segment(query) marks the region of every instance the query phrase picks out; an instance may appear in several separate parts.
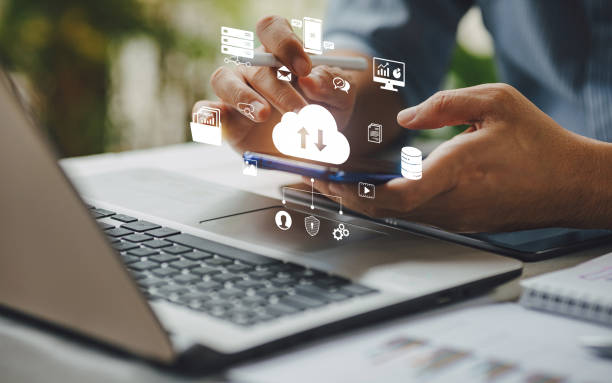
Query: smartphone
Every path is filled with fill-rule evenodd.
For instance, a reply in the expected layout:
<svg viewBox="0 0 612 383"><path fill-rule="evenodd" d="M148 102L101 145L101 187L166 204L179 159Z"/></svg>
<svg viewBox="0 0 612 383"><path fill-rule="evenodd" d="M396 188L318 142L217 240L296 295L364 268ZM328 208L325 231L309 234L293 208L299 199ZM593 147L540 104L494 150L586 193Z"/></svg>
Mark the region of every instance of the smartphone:
<svg viewBox="0 0 612 383"><path fill-rule="evenodd" d="M303 17L303 29L304 51L315 54L322 54L322 20L307 17Z"/></svg>
<svg viewBox="0 0 612 383"><path fill-rule="evenodd" d="M276 156L270 154L251 152L243 152L243 159L251 164L255 162L258 169L278 170L293 173L312 178L337 182L350 183L365 182L373 184L381 184L393 179L402 177L400 173L399 165L389 161L375 159L355 158L350 159L342 165L331 165L309 160L299 160Z"/></svg>

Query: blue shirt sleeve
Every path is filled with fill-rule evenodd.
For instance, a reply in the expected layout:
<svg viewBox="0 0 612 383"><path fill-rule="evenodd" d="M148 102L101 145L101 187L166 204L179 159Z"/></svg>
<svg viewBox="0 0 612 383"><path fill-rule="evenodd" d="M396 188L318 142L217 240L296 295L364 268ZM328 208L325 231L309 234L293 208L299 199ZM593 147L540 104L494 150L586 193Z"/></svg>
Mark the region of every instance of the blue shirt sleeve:
<svg viewBox="0 0 612 383"><path fill-rule="evenodd" d="M374 56L404 62L406 66L405 87L400 89L407 106L417 104L437 91L446 72L455 43L455 32L459 20L472 4L473 0L330 0L325 23L325 39L334 42L337 49L349 49L359 51Z"/></svg>

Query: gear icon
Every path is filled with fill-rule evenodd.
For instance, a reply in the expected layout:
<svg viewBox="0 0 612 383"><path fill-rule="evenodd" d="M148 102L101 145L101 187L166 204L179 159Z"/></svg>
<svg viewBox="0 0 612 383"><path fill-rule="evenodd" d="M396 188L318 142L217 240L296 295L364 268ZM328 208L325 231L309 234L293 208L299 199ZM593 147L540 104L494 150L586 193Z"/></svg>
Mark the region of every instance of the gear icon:
<svg viewBox="0 0 612 383"><path fill-rule="evenodd" d="M350 233L348 229L346 229L344 224L339 224L338 227L333 230L332 234L334 238L334 239L338 240L338 241L343 239L344 237L348 237Z"/></svg>

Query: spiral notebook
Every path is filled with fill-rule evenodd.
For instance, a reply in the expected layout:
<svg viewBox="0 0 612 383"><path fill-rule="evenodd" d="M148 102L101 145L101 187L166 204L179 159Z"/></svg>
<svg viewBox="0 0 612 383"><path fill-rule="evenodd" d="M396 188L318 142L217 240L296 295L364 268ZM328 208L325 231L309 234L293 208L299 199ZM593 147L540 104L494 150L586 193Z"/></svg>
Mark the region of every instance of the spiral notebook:
<svg viewBox="0 0 612 383"><path fill-rule="evenodd" d="M523 292L519 303L526 307L560 314L597 322L612 326L612 252L574 267L550 273L522 281Z"/></svg>

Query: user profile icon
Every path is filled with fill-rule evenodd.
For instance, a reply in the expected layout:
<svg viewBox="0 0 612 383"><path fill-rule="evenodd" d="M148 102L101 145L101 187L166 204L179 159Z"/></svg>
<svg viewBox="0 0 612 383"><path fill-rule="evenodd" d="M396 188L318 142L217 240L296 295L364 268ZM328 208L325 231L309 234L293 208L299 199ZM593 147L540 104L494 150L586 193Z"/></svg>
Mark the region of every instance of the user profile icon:
<svg viewBox="0 0 612 383"><path fill-rule="evenodd" d="M278 228L284 231L289 230L292 224L292 219L290 215L287 211L281 210L276 213L275 218L275 222Z"/></svg>

